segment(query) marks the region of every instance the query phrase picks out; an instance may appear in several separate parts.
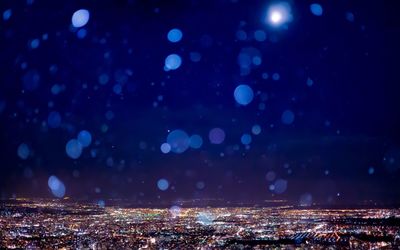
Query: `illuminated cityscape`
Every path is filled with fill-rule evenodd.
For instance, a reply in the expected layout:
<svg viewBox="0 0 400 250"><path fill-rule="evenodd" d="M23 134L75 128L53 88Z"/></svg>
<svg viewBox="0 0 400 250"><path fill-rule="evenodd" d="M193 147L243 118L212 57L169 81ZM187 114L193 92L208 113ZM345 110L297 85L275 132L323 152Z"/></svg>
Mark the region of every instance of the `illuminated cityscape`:
<svg viewBox="0 0 400 250"><path fill-rule="evenodd" d="M135 208L105 207L93 204L63 200L40 200L19 199L3 202L0 209L1 248L46 248L50 246L57 248L124 249L128 248L135 249L241 249L245 248L264 249L275 247L313 247L320 249L330 246L357 249L373 249L377 248L392 249L400 247L400 209L337 209L309 208L280 205L273 207L229 207L215 208L211 207L193 208L184 208L177 206L169 208Z"/></svg>

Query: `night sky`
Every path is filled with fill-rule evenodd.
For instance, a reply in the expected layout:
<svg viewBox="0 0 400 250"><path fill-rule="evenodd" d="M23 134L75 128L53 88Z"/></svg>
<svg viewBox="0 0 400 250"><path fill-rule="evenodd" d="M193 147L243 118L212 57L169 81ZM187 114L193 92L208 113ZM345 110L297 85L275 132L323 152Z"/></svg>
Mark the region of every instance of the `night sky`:
<svg viewBox="0 0 400 250"><path fill-rule="evenodd" d="M385 6L383 1L324 0L318 1L247 1L243 0L131 1L9 1L0 2L0 198L21 197L87 198L101 201L113 198L122 198L136 202L173 203L180 200L197 199L206 202L210 199L259 202L272 199L283 199L303 205L319 202L329 204L361 202L367 200L382 202L397 202L400 196L400 106L398 73L392 74L398 63L399 25L395 21L394 7Z"/></svg>

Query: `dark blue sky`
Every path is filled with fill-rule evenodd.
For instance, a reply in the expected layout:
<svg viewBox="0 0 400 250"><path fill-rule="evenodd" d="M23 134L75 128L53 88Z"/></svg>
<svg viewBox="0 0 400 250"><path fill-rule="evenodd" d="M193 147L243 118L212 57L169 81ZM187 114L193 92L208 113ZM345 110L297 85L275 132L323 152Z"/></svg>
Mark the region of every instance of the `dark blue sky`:
<svg viewBox="0 0 400 250"><path fill-rule="evenodd" d="M15 196L64 197L104 199L115 198L172 203L180 199L200 198L220 198L237 201L261 201L265 199L285 199L302 203L306 197L325 203L348 203L365 200L398 201L400 169L400 121L398 75L391 73L396 70L399 27L392 9L380 1L247 1L241 0L193 1L28 1L1 1L0 41L0 189L2 198ZM233 98L238 85L249 86L254 96L247 105L240 105L240 100ZM209 133L214 128L221 128L225 134L224 142L215 144ZM175 28L182 32L182 39L174 43L168 40L168 33ZM83 129L91 134L91 143L86 147L78 135ZM199 134L203 142L199 148L193 148L189 136ZM167 138L170 132L178 129L185 131L188 137L182 136ZM65 192L55 190L51 177L65 188ZM168 141L171 152L164 154L159 147ZM171 53L179 56L181 64L166 59ZM275 24L270 19L275 10L282 19ZM89 19L77 12L80 8L89 12ZM251 144L240 139L251 137ZM66 150L69 140L74 147ZM261 127L261 133L256 132L255 125Z"/></svg>

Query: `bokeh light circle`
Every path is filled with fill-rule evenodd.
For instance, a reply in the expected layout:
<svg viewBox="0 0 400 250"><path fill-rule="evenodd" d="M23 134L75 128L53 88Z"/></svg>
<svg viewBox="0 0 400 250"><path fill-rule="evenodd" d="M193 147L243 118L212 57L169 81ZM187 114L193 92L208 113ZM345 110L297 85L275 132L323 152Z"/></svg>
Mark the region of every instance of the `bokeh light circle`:
<svg viewBox="0 0 400 250"><path fill-rule="evenodd" d="M48 180L48 186L50 189L52 193L55 197L60 198L64 197L66 190L64 183L55 176L50 176Z"/></svg>
<svg viewBox="0 0 400 250"><path fill-rule="evenodd" d="M78 140L80 144L84 147L88 147L91 143L92 141L92 137L89 131L85 130L83 130L79 132L78 136Z"/></svg>
<svg viewBox="0 0 400 250"><path fill-rule="evenodd" d="M76 139L72 139L68 141L66 145L66 152L69 157L73 159L77 159L81 156L83 147L81 143Z"/></svg>
<svg viewBox="0 0 400 250"><path fill-rule="evenodd" d="M171 54L167 56L165 60L165 68L168 70L175 70L179 68L181 66L182 60L180 56L176 54Z"/></svg>
<svg viewBox="0 0 400 250"><path fill-rule="evenodd" d="M182 38L183 35L181 30L176 28L175 28L173 29L172 29L168 32L167 37L170 42L174 43L179 42Z"/></svg>
<svg viewBox="0 0 400 250"><path fill-rule="evenodd" d="M79 28L84 26L88 23L90 16L90 14L88 10L86 9L80 9L76 11L75 11L72 16L71 20L72 24L75 28Z"/></svg>
<svg viewBox="0 0 400 250"><path fill-rule="evenodd" d="M281 119L282 123L288 125L292 124L294 121L295 117L294 113L290 110L285 110L282 114Z"/></svg>
<svg viewBox="0 0 400 250"><path fill-rule="evenodd" d="M196 134L190 137L190 147L194 149L197 149L201 147L203 143L203 140L201 136Z"/></svg>
<svg viewBox="0 0 400 250"><path fill-rule="evenodd" d="M167 137L167 142L171 147L171 151L179 154L184 152L188 149L190 144L190 140L188 135L185 131L178 129L170 132Z"/></svg>
<svg viewBox="0 0 400 250"><path fill-rule="evenodd" d="M157 182L157 187L162 191L164 191L168 189L169 185L169 184L168 180L164 179L159 179Z"/></svg>
<svg viewBox="0 0 400 250"><path fill-rule="evenodd" d="M170 152L171 151L171 147L170 144L166 143L162 143L164 144L161 144L160 149L162 153L166 154Z"/></svg>
<svg viewBox="0 0 400 250"><path fill-rule="evenodd" d="M247 105L252 101L254 97L254 93L251 87L247 85L242 84L242 85L237 86L234 91L234 97L237 103L241 105Z"/></svg>
<svg viewBox="0 0 400 250"><path fill-rule="evenodd" d="M225 131L220 128L214 128L210 130L209 135L209 139L212 144L220 144L224 142L225 138Z"/></svg>

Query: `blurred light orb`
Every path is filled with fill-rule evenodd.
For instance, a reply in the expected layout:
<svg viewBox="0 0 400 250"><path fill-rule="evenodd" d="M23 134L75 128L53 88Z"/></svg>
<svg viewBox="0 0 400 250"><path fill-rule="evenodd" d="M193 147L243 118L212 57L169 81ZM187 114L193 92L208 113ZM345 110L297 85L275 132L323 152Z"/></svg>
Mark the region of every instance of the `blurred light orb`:
<svg viewBox="0 0 400 250"><path fill-rule="evenodd" d="M281 119L282 123L288 125L292 124L294 121L295 117L294 113L290 110L285 110L282 114Z"/></svg>
<svg viewBox="0 0 400 250"><path fill-rule="evenodd" d="M308 193L306 193L300 196L300 201L299 199L300 206L311 206L312 204L312 195Z"/></svg>
<svg viewBox="0 0 400 250"><path fill-rule="evenodd" d="M310 10L312 13L313 14L316 16L322 16L323 13L323 9L321 5L316 3L314 3L310 5Z"/></svg>
<svg viewBox="0 0 400 250"><path fill-rule="evenodd" d="M196 188L200 190L204 189L205 187L205 183L202 181L198 181L196 184Z"/></svg>
<svg viewBox="0 0 400 250"><path fill-rule="evenodd" d="M400 149L398 148L394 148L387 152L384 156L383 163L386 169L389 173L393 173L399 170L400 168Z"/></svg>
<svg viewBox="0 0 400 250"><path fill-rule="evenodd" d="M171 151L171 147L170 144L166 143L162 143L164 144L161 144L160 149L162 153L166 154L170 152Z"/></svg>
<svg viewBox="0 0 400 250"><path fill-rule="evenodd" d="M113 92L118 95L121 94L122 90L122 86L119 84L115 84L113 87Z"/></svg>
<svg viewBox="0 0 400 250"><path fill-rule="evenodd" d="M286 23L291 21L292 20L291 9L290 5L285 2L281 2L283 3L278 3L273 5L269 7L265 21L273 26L279 26Z"/></svg>
<svg viewBox="0 0 400 250"><path fill-rule="evenodd" d="M78 159L82 153L83 146L82 145L77 139L72 139L68 141L66 145L66 152L69 157L73 159Z"/></svg>
<svg viewBox="0 0 400 250"><path fill-rule="evenodd" d="M347 12L345 16L346 17L346 21L347 20L350 22L354 22L355 18L353 13L351 12Z"/></svg>
<svg viewBox="0 0 400 250"><path fill-rule="evenodd" d="M12 10L10 9L8 9L4 11L3 14L3 20L6 21L10 19L12 15Z"/></svg>
<svg viewBox="0 0 400 250"><path fill-rule="evenodd" d="M271 13L271 17L270 18L273 23L277 23L281 22L281 21L283 17L282 18L282 13L279 11L274 11Z"/></svg>
<svg viewBox="0 0 400 250"><path fill-rule="evenodd" d="M259 135L261 132L261 126L256 124L257 125L253 125L252 129L252 133L255 135Z"/></svg>
<svg viewBox="0 0 400 250"><path fill-rule="evenodd" d="M167 190L169 186L169 182L165 179L159 179L157 183L157 187L162 191L163 191Z"/></svg>
<svg viewBox="0 0 400 250"><path fill-rule="evenodd" d="M310 78L308 78L306 83L308 87L311 87L314 83L314 81Z"/></svg>
<svg viewBox="0 0 400 250"><path fill-rule="evenodd" d="M281 78L280 77L279 73L275 73L272 75L272 79L275 81L277 81Z"/></svg>
<svg viewBox="0 0 400 250"><path fill-rule="evenodd" d="M372 167L369 167L368 171L368 175L369 173L370 175L374 174L375 170L374 167L370 166Z"/></svg>
<svg viewBox="0 0 400 250"><path fill-rule="evenodd" d="M54 112L50 112L48 116L47 122L49 127L52 128L58 128L61 124L61 114L60 116L59 112L53 111Z"/></svg>
<svg viewBox="0 0 400 250"><path fill-rule="evenodd" d="M165 60L165 69L168 70L175 70L179 68L181 66L182 60L180 56L176 54L171 54L167 56Z"/></svg>
<svg viewBox="0 0 400 250"><path fill-rule="evenodd" d="M277 179L274 184L274 192L278 194L281 194L285 192L287 188L287 181L282 179Z"/></svg>
<svg viewBox="0 0 400 250"><path fill-rule="evenodd" d="M247 33L243 30L238 30L236 33L236 38L239 40L243 41L247 39Z"/></svg>
<svg viewBox="0 0 400 250"><path fill-rule="evenodd" d="M266 179L267 181L271 181L275 180L276 176L275 172L273 171L269 171L266 175Z"/></svg>
<svg viewBox="0 0 400 250"><path fill-rule="evenodd" d="M29 70L23 77L22 79L23 85L24 90L32 91L38 88L40 84L40 76L38 71L34 70Z"/></svg>
<svg viewBox="0 0 400 250"><path fill-rule="evenodd" d="M103 85L107 84L109 80L109 76L105 73L102 73L98 78L99 83L102 85Z"/></svg>
<svg viewBox="0 0 400 250"><path fill-rule="evenodd" d="M181 30L176 28L175 28L173 29L172 29L168 32L167 37L170 42L173 43L179 42L182 38L183 35Z"/></svg>
<svg viewBox="0 0 400 250"><path fill-rule="evenodd" d="M185 131L177 129L170 132L167 137L167 143L170 145L171 149L172 152L177 153L179 154L184 152L188 149L190 144L190 140L188 135Z"/></svg>
<svg viewBox="0 0 400 250"><path fill-rule="evenodd" d="M241 84L236 87L234 91L234 97L237 103L244 106L248 105L253 99L254 97L254 93L251 87L247 85L243 84Z"/></svg>
<svg viewBox="0 0 400 250"><path fill-rule="evenodd" d="M80 9L76 11L75 11L72 16L71 20L73 27L78 28L85 26L88 22L90 17L90 14L88 10L84 9Z"/></svg>
<svg viewBox="0 0 400 250"><path fill-rule="evenodd" d="M254 37L256 41L261 42L265 41L266 39L266 33L262 30L256 30L254 33Z"/></svg>
<svg viewBox="0 0 400 250"><path fill-rule="evenodd" d="M21 159L25 160L29 157L30 153L30 149L28 145L24 143L21 143L18 148L17 150L17 154Z"/></svg>
<svg viewBox="0 0 400 250"><path fill-rule="evenodd" d="M203 143L203 140L201 136L196 134L190 137L190 141L189 146L194 149L197 149L201 147Z"/></svg>
<svg viewBox="0 0 400 250"><path fill-rule="evenodd" d="M209 139L212 144L222 144L225 139L225 131L220 128L214 128L210 130L209 135Z"/></svg>
<svg viewBox="0 0 400 250"><path fill-rule="evenodd" d="M250 134L243 134L241 137L241 143L244 145L248 145L252 142L252 138Z"/></svg>
<svg viewBox="0 0 400 250"><path fill-rule="evenodd" d="M169 211L171 214L171 216L175 218L175 217L179 216L181 212L181 208L179 206L175 205L173 206L169 209Z"/></svg>
<svg viewBox="0 0 400 250"><path fill-rule="evenodd" d="M201 55L199 52L190 52L190 60L193 62L198 62L200 61L202 56Z"/></svg>
<svg viewBox="0 0 400 250"><path fill-rule="evenodd" d="M211 213L207 212L199 212L197 218L197 222L203 225L210 225L212 224L214 220L214 216Z"/></svg>
<svg viewBox="0 0 400 250"><path fill-rule="evenodd" d="M98 200L97 205L102 208L106 207L105 206L105 201L103 200Z"/></svg>
<svg viewBox="0 0 400 250"><path fill-rule="evenodd" d="M83 130L79 132L78 136L78 140L80 144L84 147L88 147L91 143L92 141L92 137L90 133L91 132L85 131L87 130Z"/></svg>
<svg viewBox="0 0 400 250"><path fill-rule="evenodd" d="M55 197L60 198L64 197L66 189L64 183L55 176L50 176L48 180L48 186L50 189L52 193Z"/></svg>
<svg viewBox="0 0 400 250"><path fill-rule="evenodd" d="M38 39L34 39L30 42L30 46L33 50L34 49L38 48L40 44L40 40Z"/></svg>
<svg viewBox="0 0 400 250"><path fill-rule="evenodd" d="M110 110L106 112L105 115L106 119L108 120L112 120L114 117L114 112L113 112Z"/></svg>
<svg viewBox="0 0 400 250"><path fill-rule="evenodd" d="M53 95L57 95L59 94L64 90L63 86L58 84L54 84L51 88L51 91Z"/></svg>
<svg viewBox="0 0 400 250"><path fill-rule="evenodd" d="M81 39L85 38L87 34L87 30L83 28L79 30L76 34L79 39Z"/></svg>

